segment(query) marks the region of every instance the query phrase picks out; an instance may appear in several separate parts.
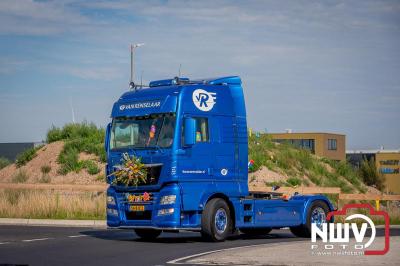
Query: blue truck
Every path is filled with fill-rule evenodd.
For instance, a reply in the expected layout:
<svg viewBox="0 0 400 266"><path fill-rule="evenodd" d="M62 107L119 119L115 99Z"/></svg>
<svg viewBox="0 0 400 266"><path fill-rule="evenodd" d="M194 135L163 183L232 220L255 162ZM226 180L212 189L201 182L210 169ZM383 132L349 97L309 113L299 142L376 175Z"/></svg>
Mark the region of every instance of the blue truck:
<svg viewBox="0 0 400 266"><path fill-rule="evenodd" d="M268 234L272 229L289 227L296 236L310 237L311 223L324 224L328 212L334 210L331 203L324 195L301 195L296 193L289 198L283 198L279 193L255 192L249 191L248 182L248 136L245 103L241 79L237 75L219 78L194 80L186 78L175 78L150 82L148 87L127 91L113 105L111 116L112 121L106 127L105 147L107 154L106 172L109 185L107 192L107 225L110 227L134 229L137 235L144 239L153 239L159 236L162 231L176 231L184 230L201 232L202 236L212 241L224 241L231 233L240 231L246 234ZM124 153L141 158L147 170L146 180L135 186L127 186L113 182L115 177L113 173L121 167L121 159Z"/></svg>

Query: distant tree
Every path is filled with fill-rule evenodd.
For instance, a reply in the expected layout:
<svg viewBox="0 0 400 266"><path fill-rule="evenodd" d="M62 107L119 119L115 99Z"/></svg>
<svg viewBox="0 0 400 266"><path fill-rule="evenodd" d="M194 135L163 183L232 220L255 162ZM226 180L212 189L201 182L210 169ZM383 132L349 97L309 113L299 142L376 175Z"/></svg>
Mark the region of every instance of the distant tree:
<svg viewBox="0 0 400 266"><path fill-rule="evenodd" d="M361 167L360 165L359 172L360 176L366 185L371 186L373 186L380 190L383 190L384 188L385 179L383 175L379 173L377 168L376 167L375 161L372 157L370 160L364 159L361 163Z"/></svg>

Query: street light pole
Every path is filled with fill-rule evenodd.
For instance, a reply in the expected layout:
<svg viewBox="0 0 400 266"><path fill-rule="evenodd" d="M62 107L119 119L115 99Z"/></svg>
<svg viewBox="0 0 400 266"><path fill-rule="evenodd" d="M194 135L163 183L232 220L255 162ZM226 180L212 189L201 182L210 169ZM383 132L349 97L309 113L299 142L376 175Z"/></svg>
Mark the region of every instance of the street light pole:
<svg viewBox="0 0 400 266"><path fill-rule="evenodd" d="M135 62L134 64L135 49L139 47L144 45L144 43L140 43L136 44L132 44L130 45L131 59L131 71L130 84L130 88L131 90L134 86L135 76Z"/></svg>

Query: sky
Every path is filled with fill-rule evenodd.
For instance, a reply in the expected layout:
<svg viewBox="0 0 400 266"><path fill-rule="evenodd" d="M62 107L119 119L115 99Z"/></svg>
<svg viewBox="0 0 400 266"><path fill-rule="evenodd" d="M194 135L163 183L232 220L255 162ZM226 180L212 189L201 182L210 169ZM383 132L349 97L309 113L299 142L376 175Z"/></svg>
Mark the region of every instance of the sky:
<svg viewBox="0 0 400 266"><path fill-rule="evenodd" d="M129 43L145 43L136 53L136 72L145 84L152 80L171 78L177 75L181 64L182 76L193 78L239 75L243 80L249 127L259 131L278 132L290 129L294 132L330 132L346 134L347 149L375 149L383 146L387 149L400 149L400 1L281 1L124 1L85 1L63 0L54 1L2 0L0 4L0 142L24 142L45 140L46 131L53 125L61 126L72 121L72 108L77 121L91 121L102 127L109 123L112 104L128 87L130 71Z"/></svg>

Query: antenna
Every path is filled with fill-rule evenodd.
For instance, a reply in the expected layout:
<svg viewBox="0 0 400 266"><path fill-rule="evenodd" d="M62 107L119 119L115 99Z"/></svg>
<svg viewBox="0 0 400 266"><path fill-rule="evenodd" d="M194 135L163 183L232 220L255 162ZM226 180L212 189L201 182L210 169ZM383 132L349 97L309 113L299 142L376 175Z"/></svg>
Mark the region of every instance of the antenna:
<svg viewBox="0 0 400 266"><path fill-rule="evenodd" d="M178 77L181 77L181 68L182 64L179 65Z"/></svg>
<svg viewBox="0 0 400 266"><path fill-rule="evenodd" d="M143 69L141 72L140 80L140 84L141 90L143 87L143 81L142 83L143 79Z"/></svg>
<svg viewBox="0 0 400 266"><path fill-rule="evenodd" d="M131 59L131 68L130 85L129 83L130 89L133 89L134 85L135 77L135 65L134 63L135 49L144 45L144 43L139 43L137 44L132 44L130 45Z"/></svg>

